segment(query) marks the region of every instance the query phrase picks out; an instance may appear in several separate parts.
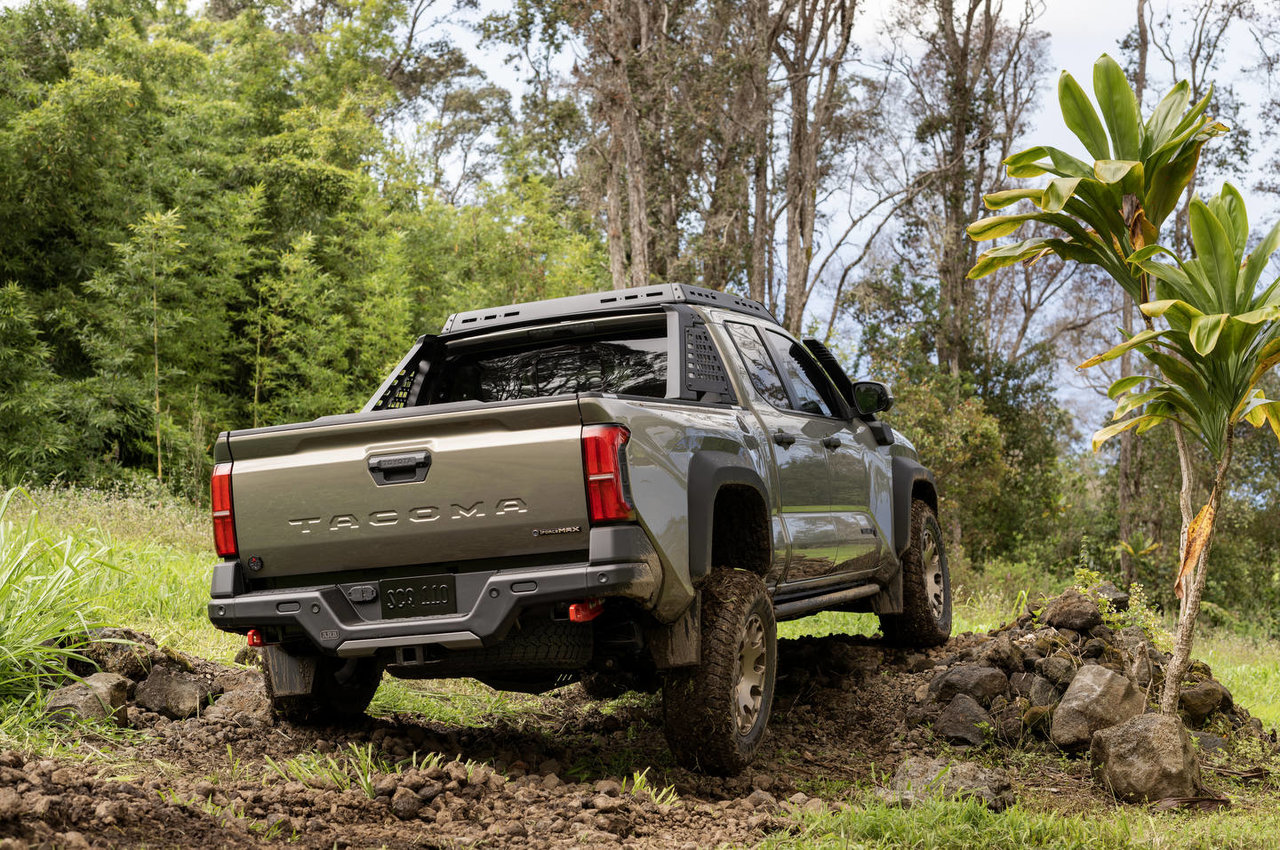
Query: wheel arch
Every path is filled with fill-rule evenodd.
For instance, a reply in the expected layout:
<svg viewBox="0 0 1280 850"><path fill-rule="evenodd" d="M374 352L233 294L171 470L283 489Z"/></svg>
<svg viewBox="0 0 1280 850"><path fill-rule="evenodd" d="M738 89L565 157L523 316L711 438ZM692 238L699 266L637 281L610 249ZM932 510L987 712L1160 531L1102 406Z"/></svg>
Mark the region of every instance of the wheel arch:
<svg viewBox="0 0 1280 850"><path fill-rule="evenodd" d="M903 456L895 456L892 460L893 536L894 551L900 559L910 544L912 501L919 499L929 505L937 516L938 510L938 499L934 474L915 459Z"/></svg>
<svg viewBox="0 0 1280 850"><path fill-rule="evenodd" d="M738 455L716 451L702 451L695 454L690 462L688 483L689 553L690 579L696 581L708 575L715 565L729 563L764 576L772 562L772 535L770 530L767 489L759 474ZM744 513L748 518L748 533L735 535L718 533L732 517L740 520Z"/></svg>

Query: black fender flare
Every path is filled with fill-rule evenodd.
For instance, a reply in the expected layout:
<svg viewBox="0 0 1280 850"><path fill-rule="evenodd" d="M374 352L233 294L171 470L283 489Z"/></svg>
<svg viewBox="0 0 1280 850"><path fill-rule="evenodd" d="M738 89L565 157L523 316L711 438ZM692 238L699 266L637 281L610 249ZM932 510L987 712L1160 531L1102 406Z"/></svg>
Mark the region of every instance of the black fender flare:
<svg viewBox="0 0 1280 850"><path fill-rule="evenodd" d="M910 544L910 529L911 505L916 493L922 491L923 500L929 502L935 513L939 510L934 473L914 459L904 456L894 456L892 460L893 538L894 550L901 558Z"/></svg>
<svg viewBox="0 0 1280 850"><path fill-rule="evenodd" d="M689 579L696 581L709 573L712 566L712 536L716 495L725 485L742 485L752 488L759 494L768 514L769 500L767 487L757 472L741 456L722 451L706 450L694 453L689 463L687 487L689 530ZM771 534L769 559L772 560L772 536Z"/></svg>

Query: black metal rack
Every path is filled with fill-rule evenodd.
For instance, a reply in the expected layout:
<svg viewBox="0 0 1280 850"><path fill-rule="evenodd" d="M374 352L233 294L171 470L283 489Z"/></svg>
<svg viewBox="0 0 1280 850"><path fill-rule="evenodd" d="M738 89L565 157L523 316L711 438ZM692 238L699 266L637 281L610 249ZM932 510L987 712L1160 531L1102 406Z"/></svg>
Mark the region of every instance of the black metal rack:
<svg viewBox="0 0 1280 850"><path fill-rule="evenodd" d="M769 310L756 301L728 293L685 284L661 284L650 286L564 297L495 308L466 311L451 315L445 323L440 335L464 334L541 322L557 318L568 319L589 315L667 304L688 304L718 307L779 323Z"/></svg>

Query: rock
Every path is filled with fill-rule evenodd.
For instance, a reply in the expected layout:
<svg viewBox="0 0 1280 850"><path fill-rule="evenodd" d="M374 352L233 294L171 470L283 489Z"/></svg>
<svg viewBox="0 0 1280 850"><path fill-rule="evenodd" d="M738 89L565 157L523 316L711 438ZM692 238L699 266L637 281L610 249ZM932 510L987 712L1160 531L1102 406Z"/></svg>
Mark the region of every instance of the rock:
<svg viewBox="0 0 1280 850"><path fill-rule="evenodd" d="M153 657L159 656L159 649L151 636L128 629L112 628L102 628L89 631L89 641L75 651L94 665L99 671L121 675L135 681L141 680L151 671ZM80 674L92 672L88 670L74 670Z"/></svg>
<svg viewBox="0 0 1280 850"><path fill-rule="evenodd" d="M136 702L142 707L174 719L182 719L194 715L206 704L211 692L207 684L197 676L173 670L167 667L157 666L136 689Z"/></svg>
<svg viewBox="0 0 1280 850"><path fill-rule="evenodd" d="M0 788L0 821L8 820L17 818L22 812L23 805L21 796L12 788Z"/></svg>
<svg viewBox="0 0 1280 850"><path fill-rule="evenodd" d="M1130 594L1118 588L1110 581L1106 581L1099 585L1096 591L1097 595L1102 599L1110 603L1111 609L1118 612L1128 610L1130 602Z"/></svg>
<svg viewBox="0 0 1280 850"><path fill-rule="evenodd" d="M121 675L113 673L96 673L81 682L53 691L46 705L46 713L50 715L59 714L76 716L85 719L114 719L119 726L126 726L128 722L126 703L130 680Z"/></svg>
<svg viewBox="0 0 1280 850"><path fill-rule="evenodd" d="M1078 671L1054 712L1051 728L1051 739L1055 745L1068 750L1079 749L1089 745L1095 732L1118 725L1143 712L1145 708L1145 697L1127 678L1100 666L1087 666Z"/></svg>
<svg viewBox="0 0 1280 850"><path fill-rule="evenodd" d="M745 800L746 804L751 808L755 810L766 811L770 812L777 811L780 807L775 796L767 791L760 789L755 789Z"/></svg>
<svg viewBox="0 0 1280 850"><path fill-rule="evenodd" d="M993 728L992 718L976 700L966 694L957 694L946 707L935 722L933 728L935 734L953 743L964 743L976 746L982 745Z"/></svg>
<svg viewBox="0 0 1280 850"><path fill-rule="evenodd" d="M1190 720L1198 726L1211 714L1219 709L1226 710L1230 709L1233 701L1230 692L1216 680L1210 679L1182 689L1180 696L1180 707Z"/></svg>
<svg viewBox="0 0 1280 850"><path fill-rule="evenodd" d="M774 786L776 782L774 776L767 774L758 774L752 777L752 788L759 789L765 791L770 791Z"/></svg>
<svg viewBox="0 0 1280 850"><path fill-rule="evenodd" d="M1131 802L1152 801L1170 797L1195 797L1201 787L1200 771L1190 736L1178 718L1153 714L1142 714L1116 726L1098 731L1093 737L1090 753L1095 777L1119 798Z"/></svg>
<svg viewBox="0 0 1280 850"><path fill-rule="evenodd" d="M1015 674L1023 670L1023 651L1013 643L1008 634L1001 634L988 644L983 650L979 659L986 665L1000 669L1009 674Z"/></svg>
<svg viewBox="0 0 1280 850"><path fill-rule="evenodd" d="M929 686L929 697L941 704L949 703L957 694L966 694L982 705L989 706L993 697L1008 694L1009 682L1008 677L1001 671L992 667L969 665L962 665L950 669L934 677Z"/></svg>
<svg viewBox="0 0 1280 850"><path fill-rule="evenodd" d="M591 801L592 808L601 813L609 813L614 812L623 807L624 803L620 798L606 795L607 794L597 794Z"/></svg>
<svg viewBox="0 0 1280 850"><path fill-rule="evenodd" d="M1191 732L1192 736L1200 750L1204 752L1215 752L1225 750L1229 743L1227 738L1201 731L1199 732Z"/></svg>
<svg viewBox="0 0 1280 850"><path fill-rule="evenodd" d="M213 706L204 713L208 719L222 719L242 725L257 723L272 725L273 715L271 704L262 685L250 686L228 691L217 698Z"/></svg>
<svg viewBox="0 0 1280 850"><path fill-rule="evenodd" d="M1103 622L1097 602L1075 589L1069 589L1048 604L1043 616L1044 623L1059 629L1068 629L1078 632L1087 631Z"/></svg>
<svg viewBox="0 0 1280 850"><path fill-rule="evenodd" d="M1036 677L1035 674L1028 672L1016 672L1009 675L1011 692L1018 697L1029 697L1032 686Z"/></svg>
<svg viewBox="0 0 1280 850"><path fill-rule="evenodd" d="M1071 658L1055 655L1041 659L1036 662L1036 672L1057 687L1067 687L1076 674L1076 666Z"/></svg>
<svg viewBox="0 0 1280 850"><path fill-rule="evenodd" d="M421 799L414 791L402 786L397 788L391 800L391 809L394 815L401 819L409 819L417 816L423 804Z"/></svg>
<svg viewBox="0 0 1280 850"><path fill-rule="evenodd" d="M602 794L610 796L617 796L621 793L622 787L618 781L610 779L601 779L595 783L594 789L598 794Z"/></svg>
<svg viewBox="0 0 1280 850"><path fill-rule="evenodd" d="M1052 706L1057 704L1059 700L1059 694L1056 688L1044 677L1037 675L1033 677L1029 691L1028 700L1032 706Z"/></svg>
<svg viewBox="0 0 1280 850"><path fill-rule="evenodd" d="M941 759L913 757L904 761L895 773L892 787L899 802L906 805L935 796L948 798L959 797L975 797L996 811L1001 811L1013 802L1009 780L1003 772L984 768L972 762L949 763Z"/></svg>

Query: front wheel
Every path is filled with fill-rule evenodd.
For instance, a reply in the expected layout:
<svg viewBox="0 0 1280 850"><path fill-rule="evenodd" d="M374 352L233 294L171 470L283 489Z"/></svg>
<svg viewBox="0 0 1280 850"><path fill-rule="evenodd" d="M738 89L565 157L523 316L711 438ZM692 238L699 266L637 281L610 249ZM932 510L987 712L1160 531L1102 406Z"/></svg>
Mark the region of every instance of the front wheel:
<svg viewBox="0 0 1280 850"><path fill-rule="evenodd" d="M903 610L901 614L881 614L880 619L881 629L886 641L892 645L907 647L929 647L944 644L950 636L952 615L950 578L940 527L933 509L924 501L914 500L911 509L910 544L902 562Z"/></svg>
<svg viewBox="0 0 1280 850"><path fill-rule="evenodd" d="M273 653L263 653L264 676L268 697L277 716L299 723L320 723L350 720L363 716L381 681L383 666L376 658L357 658L345 659L322 656L314 656L315 669L309 693L277 696L272 687L271 661Z"/></svg>
<svg viewBox="0 0 1280 850"><path fill-rule="evenodd" d="M739 570L725 570L714 573L702 587L701 660L697 666L675 670L668 674L663 687L664 732L676 761L689 768L720 775L735 775L749 765L761 744L771 709L776 673L777 645L775 616L765 587L759 576Z"/></svg>

